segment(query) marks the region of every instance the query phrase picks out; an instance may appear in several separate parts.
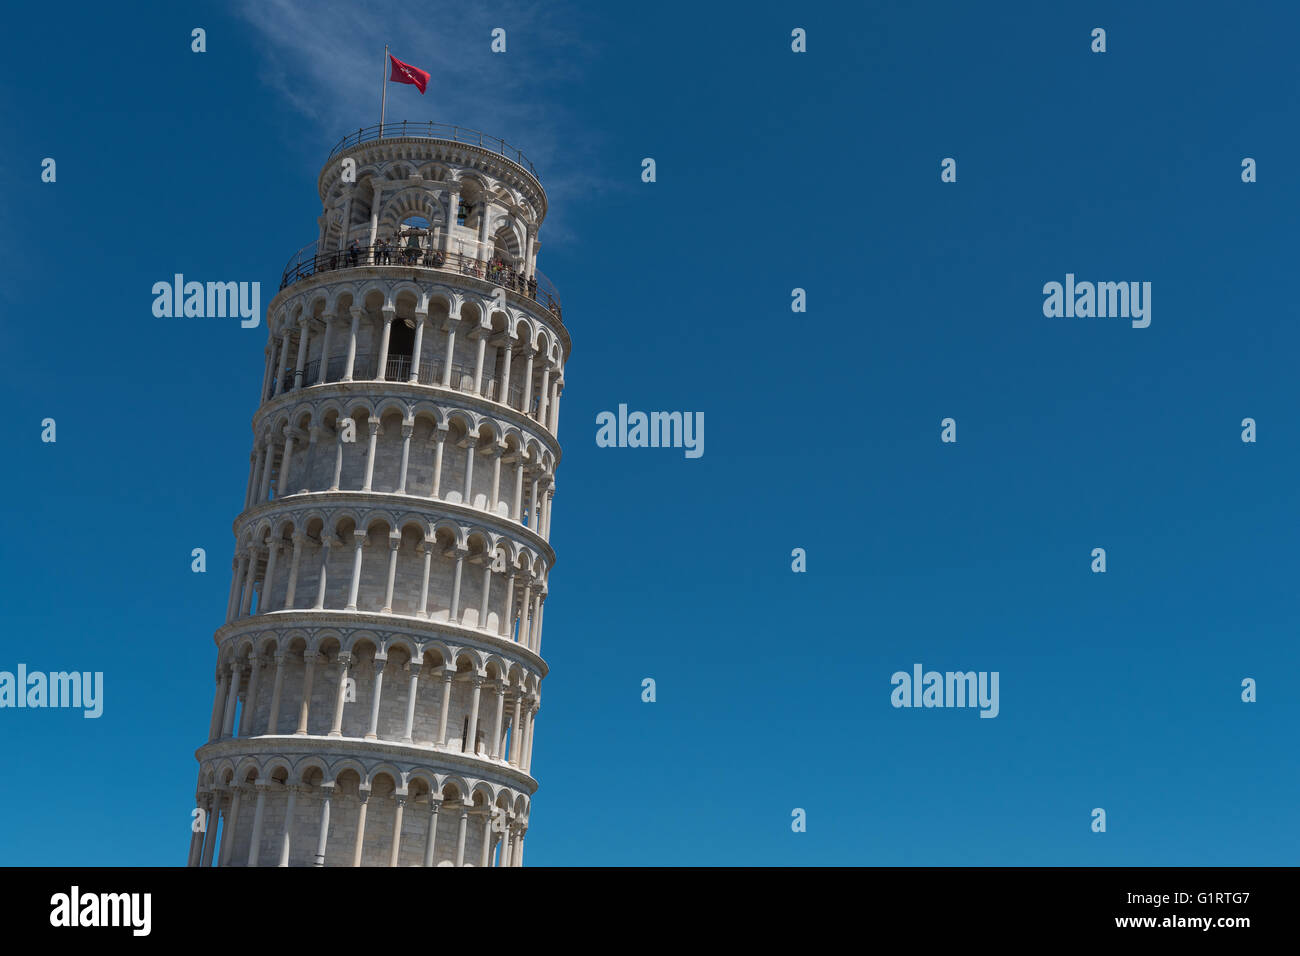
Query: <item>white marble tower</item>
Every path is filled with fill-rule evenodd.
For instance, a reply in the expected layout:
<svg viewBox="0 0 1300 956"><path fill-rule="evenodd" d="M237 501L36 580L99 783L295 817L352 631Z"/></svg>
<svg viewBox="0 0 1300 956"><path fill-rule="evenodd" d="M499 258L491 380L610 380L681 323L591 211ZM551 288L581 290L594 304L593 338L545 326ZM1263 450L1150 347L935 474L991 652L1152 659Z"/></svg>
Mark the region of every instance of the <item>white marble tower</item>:
<svg viewBox="0 0 1300 956"><path fill-rule="evenodd" d="M515 148L474 131L437 124L398 122L348 135L330 154L317 181L323 208L316 240L293 257L267 313L266 371L256 413L245 506L234 525L236 549L226 622L216 631L216 690L207 742L198 749L197 806L208 812L208 827L190 842L190 866L521 866L533 792L532 753L545 662L540 655L549 572L554 562L550 520L559 450L556 434L570 342L554 287L535 269L547 199L532 165Z"/></svg>

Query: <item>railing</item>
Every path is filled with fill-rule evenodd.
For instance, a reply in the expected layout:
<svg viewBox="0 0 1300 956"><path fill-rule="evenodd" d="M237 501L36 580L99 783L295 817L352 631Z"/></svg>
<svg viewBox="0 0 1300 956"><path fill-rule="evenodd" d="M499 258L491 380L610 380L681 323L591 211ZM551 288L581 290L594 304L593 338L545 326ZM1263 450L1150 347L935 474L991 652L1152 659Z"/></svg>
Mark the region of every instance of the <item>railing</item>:
<svg viewBox="0 0 1300 956"><path fill-rule="evenodd" d="M473 393L474 367L458 363L453 363L449 380L449 387L456 390ZM425 385L442 385L444 362L436 360L422 363L419 370L418 383ZM490 400L499 401L497 379L484 370L478 394ZM511 397L522 396L521 387L511 386ZM409 379L409 359L407 360L406 374ZM518 407L516 402L512 407Z"/></svg>
<svg viewBox="0 0 1300 956"><path fill-rule="evenodd" d="M375 363L369 353L358 353L354 358L353 380L365 381L373 379ZM330 357L327 372L327 382L341 381L346 370L346 355ZM319 371L319 359L309 362L302 379L302 387L306 388L316 384ZM286 393L294 390L297 370L293 368L287 368L282 371L285 384L283 391ZM278 383L281 377L280 370L276 370L269 383L265 401L276 395Z"/></svg>
<svg viewBox="0 0 1300 956"><path fill-rule="evenodd" d="M387 358L384 379L390 381L404 382L409 381L412 357L405 355L391 355Z"/></svg>
<svg viewBox="0 0 1300 956"><path fill-rule="evenodd" d="M472 276L536 301L562 321L562 312L558 292L548 278L538 270L531 278L499 262L483 261L474 256L457 252L444 253L436 249L408 248L382 244L316 253L315 243L311 243L292 259L282 275L281 290L296 282L322 273L362 267L430 270Z"/></svg>
<svg viewBox="0 0 1300 956"><path fill-rule="evenodd" d="M418 138L446 140L467 145L475 145L500 154L526 169L540 182L536 169L520 150L497 137L490 136L479 131L442 123L426 122L396 121L362 129L346 136L331 150L327 160L335 155L360 143L386 138Z"/></svg>
<svg viewBox="0 0 1300 956"><path fill-rule="evenodd" d="M532 415L532 409L522 409L523 383L511 382L505 401L500 394L499 379L484 371L477 395ZM413 360L411 355L395 354L387 357L384 379L388 381L409 382ZM475 367L460 363L452 363L449 387L458 391L473 393ZM417 378L418 384L429 386L442 386L445 361L433 360L420 363ZM369 353L358 353L354 359L353 381L373 380L375 363ZM326 383L341 381L346 370L346 356L333 356L328 360ZM320 360L316 359L308 363L302 379L302 388L315 385L319 374ZM294 391L297 369L283 369L284 393ZM274 397L281 376L278 372L271 379L264 401Z"/></svg>
<svg viewBox="0 0 1300 956"><path fill-rule="evenodd" d="M346 355L330 357L326 374L327 381L337 381L342 378L346 369Z"/></svg>

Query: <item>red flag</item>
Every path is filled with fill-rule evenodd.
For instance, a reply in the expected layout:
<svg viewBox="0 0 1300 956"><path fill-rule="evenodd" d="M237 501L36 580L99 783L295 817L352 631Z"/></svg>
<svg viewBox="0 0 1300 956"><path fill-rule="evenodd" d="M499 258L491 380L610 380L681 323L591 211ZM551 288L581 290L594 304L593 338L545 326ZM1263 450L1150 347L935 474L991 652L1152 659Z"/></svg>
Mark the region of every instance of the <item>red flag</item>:
<svg viewBox="0 0 1300 956"><path fill-rule="evenodd" d="M391 70L390 81L394 81L417 86L422 95L425 91L430 77L430 73L402 62L390 54Z"/></svg>

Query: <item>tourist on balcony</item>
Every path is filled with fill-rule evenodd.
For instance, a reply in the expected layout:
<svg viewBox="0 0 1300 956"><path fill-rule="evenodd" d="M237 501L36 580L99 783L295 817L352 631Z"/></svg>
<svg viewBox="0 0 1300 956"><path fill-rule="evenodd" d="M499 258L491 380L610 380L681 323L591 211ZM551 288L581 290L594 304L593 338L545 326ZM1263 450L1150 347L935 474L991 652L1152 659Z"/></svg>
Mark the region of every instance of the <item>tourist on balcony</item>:
<svg viewBox="0 0 1300 956"><path fill-rule="evenodd" d="M380 263L386 265L391 265L391 248L388 239L380 239L378 244L380 259Z"/></svg>
<svg viewBox="0 0 1300 956"><path fill-rule="evenodd" d="M530 276L528 280L528 289L530 297L536 300L537 298L537 289L538 285L535 276Z"/></svg>
<svg viewBox="0 0 1300 956"><path fill-rule="evenodd" d="M348 250L348 256L351 267L354 267L358 264L359 248L356 238L353 238Z"/></svg>

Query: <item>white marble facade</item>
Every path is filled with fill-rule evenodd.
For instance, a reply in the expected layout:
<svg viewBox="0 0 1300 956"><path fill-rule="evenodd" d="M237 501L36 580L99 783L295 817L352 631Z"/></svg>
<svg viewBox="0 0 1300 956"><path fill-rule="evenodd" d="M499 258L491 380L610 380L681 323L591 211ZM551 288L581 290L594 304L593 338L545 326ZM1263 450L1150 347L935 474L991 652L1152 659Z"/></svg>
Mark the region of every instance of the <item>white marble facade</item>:
<svg viewBox="0 0 1300 956"><path fill-rule="evenodd" d="M526 160L437 135L401 135L393 125L380 136L344 145L328 159L318 181L323 207L316 241L294 259L267 311L266 368L253 433L245 506L235 523L236 544L226 621L216 632L216 685L208 740L198 751L197 806L208 812L208 827L190 842L190 866L521 866L533 792L532 747L545 665L540 653L552 551L550 540L560 402L570 344L554 289L535 268L546 196Z"/></svg>

